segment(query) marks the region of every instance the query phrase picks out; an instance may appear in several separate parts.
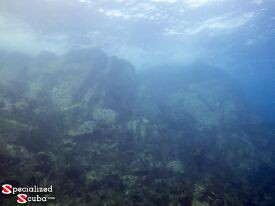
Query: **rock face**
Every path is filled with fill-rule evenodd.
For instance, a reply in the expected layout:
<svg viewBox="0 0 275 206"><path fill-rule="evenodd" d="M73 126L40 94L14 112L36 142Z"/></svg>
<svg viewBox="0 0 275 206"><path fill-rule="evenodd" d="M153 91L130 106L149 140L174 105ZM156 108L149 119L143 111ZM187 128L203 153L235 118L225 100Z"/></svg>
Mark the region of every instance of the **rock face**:
<svg viewBox="0 0 275 206"><path fill-rule="evenodd" d="M71 121L72 126L76 126L86 121L91 121L99 110L111 113L121 119L128 119L132 114L136 92L136 78L134 68L126 61L113 57L107 57L104 53L99 50L93 49L83 49L83 50L68 53L64 56L58 57L51 53L43 52L36 58L31 59L18 55L13 58L12 56L3 60L4 65L1 70L1 81L3 90L8 89L13 91L5 91L0 94L7 94L7 98L10 99L12 94L20 99L14 101L3 103L4 107L15 106L20 111L19 105L23 106L24 101L29 106L32 102L33 112L46 111L50 109L67 115L67 121ZM21 100L22 104L18 105Z"/></svg>
<svg viewBox="0 0 275 206"><path fill-rule="evenodd" d="M5 183L13 181L17 185L53 185L56 193L56 205L273 205L275 192L270 182L274 181L274 159L271 133L261 125L259 118L253 113L243 98L237 84L222 71L205 65L194 65L187 69L163 68L159 67L137 75L132 65L125 61L114 57L109 57L98 49L83 49L58 56L44 51L36 57L31 57L20 54L11 54L1 53L0 62L0 159L0 174ZM4 205L15 205L7 200Z"/></svg>

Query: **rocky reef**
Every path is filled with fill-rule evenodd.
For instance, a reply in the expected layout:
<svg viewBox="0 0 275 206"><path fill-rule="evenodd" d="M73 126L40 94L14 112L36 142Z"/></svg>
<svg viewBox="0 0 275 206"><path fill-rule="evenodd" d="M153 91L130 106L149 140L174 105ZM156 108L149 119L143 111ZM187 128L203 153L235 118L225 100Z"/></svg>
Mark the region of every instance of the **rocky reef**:
<svg viewBox="0 0 275 206"><path fill-rule="evenodd" d="M45 51L34 57L18 53L0 53L0 167L1 183L11 183L15 185L37 185L44 186L53 185L55 198L49 205L102 205L109 206L113 205L182 206L245 206L262 205L266 206L275 204L275 151L274 136L271 129L266 127L244 98L237 83L222 70L201 64L193 65L187 68L180 68L169 66L161 66L137 74L133 66L125 60L108 56L103 52L95 48L72 51L59 56ZM1 198L1 205L15 205L11 198Z"/></svg>

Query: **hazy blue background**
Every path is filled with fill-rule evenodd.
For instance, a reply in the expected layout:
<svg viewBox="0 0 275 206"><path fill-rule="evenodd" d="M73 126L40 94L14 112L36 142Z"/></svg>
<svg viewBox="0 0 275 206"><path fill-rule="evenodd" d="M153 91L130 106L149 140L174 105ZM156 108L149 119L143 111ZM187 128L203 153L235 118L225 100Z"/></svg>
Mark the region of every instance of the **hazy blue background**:
<svg viewBox="0 0 275 206"><path fill-rule="evenodd" d="M167 63L189 65L198 61L224 69L243 86L244 93L253 106L262 114L269 123L275 123L275 11L275 0L269 0L38 0L0 0L0 49L12 51L18 51L36 54L43 50L52 51L56 53L63 53L71 49L93 46L99 47L109 54L116 55L126 59L136 66L137 72L159 64Z"/></svg>

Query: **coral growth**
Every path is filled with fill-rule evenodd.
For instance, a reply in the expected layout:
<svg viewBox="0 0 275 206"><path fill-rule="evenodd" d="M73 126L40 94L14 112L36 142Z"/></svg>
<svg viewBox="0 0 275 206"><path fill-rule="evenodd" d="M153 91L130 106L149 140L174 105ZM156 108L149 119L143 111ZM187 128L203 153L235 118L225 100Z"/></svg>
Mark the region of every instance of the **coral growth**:
<svg viewBox="0 0 275 206"><path fill-rule="evenodd" d="M22 54L5 54L0 63L0 171L1 181L18 185L53 185L56 198L50 205L112 205L203 206L238 205L242 206L273 205L275 196L274 181L274 145L271 139L272 134L268 128L263 127L257 116L243 98L236 83L223 71L204 65L195 65L188 69L154 69L137 74L129 63L115 57L109 57L98 49L85 49L58 56L45 52L36 57L29 57ZM9 200L3 199L5 205L15 205Z"/></svg>

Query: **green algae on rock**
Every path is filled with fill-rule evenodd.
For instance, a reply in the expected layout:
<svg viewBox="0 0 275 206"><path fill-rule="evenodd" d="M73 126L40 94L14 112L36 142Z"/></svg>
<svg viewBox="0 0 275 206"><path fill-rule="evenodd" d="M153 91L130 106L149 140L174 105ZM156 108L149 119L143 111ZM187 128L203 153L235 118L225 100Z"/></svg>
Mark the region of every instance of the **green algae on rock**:
<svg viewBox="0 0 275 206"><path fill-rule="evenodd" d="M155 69L142 73L136 73L133 66L126 61L115 57L110 57L98 49L82 49L59 56L48 52L43 52L35 58L21 54L5 54L0 60L0 159L0 174L4 181L13 181L19 184L53 185L56 197L54 205L132 205L183 206L248 205L273 205L275 193L274 188L268 186L268 195L266 191L268 181L274 181L274 148L270 139L271 132L262 126L256 114L248 108L242 94L233 89L238 86L224 71L205 65L195 65L188 69L163 70L159 68L157 76ZM7 200L4 205L13 205ZM263 178L259 174L269 174Z"/></svg>

